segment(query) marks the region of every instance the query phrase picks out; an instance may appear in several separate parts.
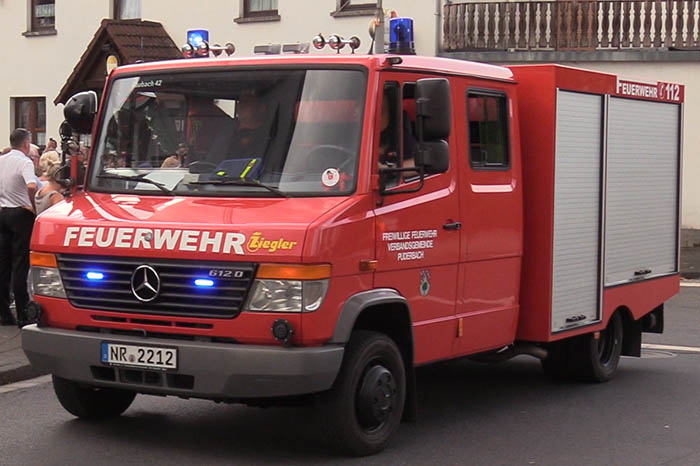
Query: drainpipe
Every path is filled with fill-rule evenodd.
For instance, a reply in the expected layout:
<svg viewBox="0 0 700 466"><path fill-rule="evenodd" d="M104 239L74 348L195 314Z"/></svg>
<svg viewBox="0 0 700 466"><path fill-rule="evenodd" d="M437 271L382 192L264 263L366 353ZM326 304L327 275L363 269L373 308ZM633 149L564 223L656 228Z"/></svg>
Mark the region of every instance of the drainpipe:
<svg viewBox="0 0 700 466"><path fill-rule="evenodd" d="M442 9L441 0L435 0L435 56L438 56L441 50L440 43L441 45L442 17Z"/></svg>
<svg viewBox="0 0 700 466"><path fill-rule="evenodd" d="M385 54L384 43L384 13L382 4L382 0L377 0L377 11L376 15L378 22L375 28L375 41L374 54Z"/></svg>

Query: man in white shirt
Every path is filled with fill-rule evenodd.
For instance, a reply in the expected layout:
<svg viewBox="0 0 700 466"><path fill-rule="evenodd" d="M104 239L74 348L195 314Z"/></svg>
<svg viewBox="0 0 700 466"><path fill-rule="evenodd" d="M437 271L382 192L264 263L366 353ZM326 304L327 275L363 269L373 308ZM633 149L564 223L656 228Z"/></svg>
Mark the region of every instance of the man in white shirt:
<svg viewBox="0 0 700 466"><path fill-rule="evenodd" d="M9 308L10 300L10 284L12 283L17 313L17 323L20 327L26 322L25 309L29 299L26 282L29 268L29 247L35 216L34 198L38 187L34 171L34 165L29 155L31 147L31 133L23 127L13 130L10 136L11 151L0 157L0 325L14 325L15 323Z"/></svg>

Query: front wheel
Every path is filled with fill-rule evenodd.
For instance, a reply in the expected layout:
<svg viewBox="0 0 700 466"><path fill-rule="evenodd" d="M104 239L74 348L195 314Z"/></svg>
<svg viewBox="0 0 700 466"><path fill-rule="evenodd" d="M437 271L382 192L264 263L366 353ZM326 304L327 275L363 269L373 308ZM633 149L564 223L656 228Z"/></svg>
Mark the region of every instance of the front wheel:
<svg viewBox="0 0 700 466"><path fill-rule="evenodd" d="M331 390L324 395L323 405L324 416L330 425L331 441L347 453L358 456L374 454L384 449L397 429L401 420L405 400L406 388L405 369L400 351L393 340L381 333L370 331L355 331L346 348L341 370Z"/></svg>
<svg viewBox="0 0 700 466"><path fill-rule="evenodd" d="M101 388L83 385L54 375L53 380L54 391L61 405L70 413L79 418L93 420L100 420L118 417L130 406L136 396L134 392L111 388Z"/></svg>

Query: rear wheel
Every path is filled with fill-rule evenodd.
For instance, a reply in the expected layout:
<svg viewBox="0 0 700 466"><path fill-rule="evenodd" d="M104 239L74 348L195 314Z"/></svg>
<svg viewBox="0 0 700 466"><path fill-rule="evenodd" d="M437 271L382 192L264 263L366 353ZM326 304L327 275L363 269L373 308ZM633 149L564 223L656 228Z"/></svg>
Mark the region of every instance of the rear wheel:
<svg viewBox="0 0 700 466"><path fill-rule="evenodd" d="M393 340L381 333L369 331L355 331L346 348L341 370L331 390L325 394L323 405L323 413L330 428L331 441L346 453L359 456L374 454L384 449L400 423L404 406L406 389L405 370L400 351Z"/></svg>
<svg viewBox="0 0 700 466"><path fill-rule="evenodd" d="M587 334L553 344L549 349L549 356L541 362L545 373L556 378L573 378L591 382L605 382L612 378L618 366L622 348L623 330L622 319L617 312L611 318L606 328L598 333L598 339L595 333Z"/></svg>
<svg viewBox="0 0 700 466"><path fill-rule="evenodd" d="M79 418L94 420L108 419L120 416L131 404L136 396L134 392L111 388L100 388L80 384L54 375L53 380L54 391L61 405L70 413Z"/></svg>
<svg viewBox="0 0 700 466"><path fill-rule="evenodd" d="M613 376L618 366L622 348L623 329L621 316L616 313L611 318L606 329L600 332L597 340L593 334L586 335L579 343L580 349L577 353L581 359L580 364L580 378L587 381L596 382L604 382L610 380Z"/></svg>

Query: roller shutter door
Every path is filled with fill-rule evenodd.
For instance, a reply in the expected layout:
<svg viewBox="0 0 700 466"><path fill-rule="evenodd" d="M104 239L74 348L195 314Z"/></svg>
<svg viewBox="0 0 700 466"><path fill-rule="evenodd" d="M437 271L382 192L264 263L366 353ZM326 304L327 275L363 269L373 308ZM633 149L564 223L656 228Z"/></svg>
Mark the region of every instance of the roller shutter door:
<svg viewBox="0 0 700 466"><path fill-rule="evenodd" d="M591 323L599 318L600 297L601 219L602 151L602 118L603 96L558 91L557 100L553 260L552 309L552 332L560 331Z"/></svg>
<svg viewBox="0 0 700 466"><path fill-rule="evenodd" d="M611 97L609 104L605 228L605 284L610 285L677 272L678 268L678 194L680 105L615 98Z"/></svg>

